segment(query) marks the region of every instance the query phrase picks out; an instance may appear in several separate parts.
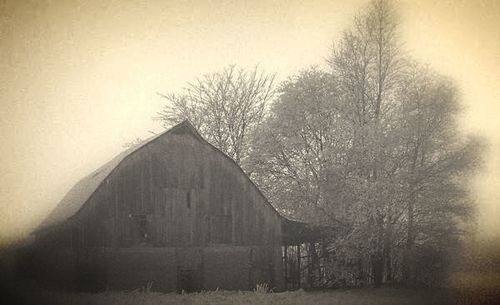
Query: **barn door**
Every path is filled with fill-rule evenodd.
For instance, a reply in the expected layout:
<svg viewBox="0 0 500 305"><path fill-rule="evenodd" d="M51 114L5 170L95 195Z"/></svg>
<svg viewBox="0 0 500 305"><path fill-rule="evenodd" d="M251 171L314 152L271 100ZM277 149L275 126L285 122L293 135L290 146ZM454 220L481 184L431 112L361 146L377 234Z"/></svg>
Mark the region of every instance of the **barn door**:
<svg viewBox="0 0 500 305"><path fill-rule="evenodd" d="M195 270L182 268L183 267L179 267L177 271L177 291L178 293L182 293L186 292L187 293L199 291L199 290L196 284L196 274Z"/></svg>
<svg viewBox="0 0 500 305"><path fill-rule="evenodd" d="M177 250L177 259L178 263L177 272L177 293L188 292L194 292L201 291L203 285L202 272L202 253L201 249L197 248L181 248Z"/></svg>

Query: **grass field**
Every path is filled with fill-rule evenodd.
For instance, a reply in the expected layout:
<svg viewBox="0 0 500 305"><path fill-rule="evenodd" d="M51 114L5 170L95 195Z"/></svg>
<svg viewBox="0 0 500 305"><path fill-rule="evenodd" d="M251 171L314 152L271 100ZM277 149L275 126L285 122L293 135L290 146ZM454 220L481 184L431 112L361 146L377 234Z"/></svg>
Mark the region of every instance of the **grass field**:
<svg viewBox="0 0 500 305"><path fill-rule="evenodd" d="M410 305L443 304L444 296L436 291L424 291L383 288L379 289L336 290L323 292L318 291L312 292L301 291L277 293L237 292L222 291L195 293L182 295L176 294L145 293L135 292L124 293L112 292L93 294L85 294L45 293L35 298L25 299L25 303L29 301L41 304L63 304L86 305L96 304L123 305L134 305L138 304L149 305L199 305L260 304L279 305L312 304L365 305L371 304L380 305L395 305L406 304Z"/></svg>
<svg viewBox="0 0 500 305"><path fill-rule="evenodd" d="M0 304L16 304L57 305L61 304L84 305L214 305L244 304L253 305L261 304L270 305L297 305L301 304L322 305L426 305L444 305L448 304L461 305L489 305L500 304L500 275L495 273L490 276L469 274L456 274L454 283L447 289L411 289L391 287L373 288L343 289L319 291L299 291L276 293L266 293L262 291L245 292L225 291L211 291L187 294L144 292L139 290L132 292L73 293L56 292L37 288L26 283L18 283L10 282L8 293L0 292Z"/></svg>
<svg viewBox="0 0 500 305"><path fill-rule="evenodd" d="M272 293L246 292L218 291L184 294L170 294L135 292L106 292L94 294L88 293L72 293L50 292L45 291L29 295L25 294L20 299L18 294L14 304L50 304L57 305L61 304L84 305L215 305L243 304L254 305L258 304L275 305L301 305L305 304L318 305L408 305L454 304L459 305L486 304L499 304L500 300L492 296L462 295L453 297L451 291L422 289L418 290L398 288L364 288L362 289L349 289L307 292L301 290L292 292Z"/></svg>

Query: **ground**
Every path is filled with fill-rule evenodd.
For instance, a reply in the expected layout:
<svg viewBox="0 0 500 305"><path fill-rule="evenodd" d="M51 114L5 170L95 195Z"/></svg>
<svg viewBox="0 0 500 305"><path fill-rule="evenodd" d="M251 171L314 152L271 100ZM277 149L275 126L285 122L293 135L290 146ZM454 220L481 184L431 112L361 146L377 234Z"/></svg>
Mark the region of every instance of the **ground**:
<svg viewBox="0 0 500 305"><path fill-rule="evenodd" d="M255 305L259 304L270 305L387 305L489 305L500 304L500 273L478 274L467 273L463 274L454 274L448 288L436 289L423 288L417 289L410 289L399 287L364 288L306 291L302 290L285 292L270 292L263 285L255 291L248 292L226 291L209 291L197 293L185 294L149 292L148 287L143 287L134 291L124 292L111 291L98 293L81 293L59 292L44 288L40 288L35 282L23 280L16 281L12 279L0 281L0 304L4 305L13 304L60 305L64 304L79 305L222 305L244 304L249 305Z"/></svg>
<svg viewBox="0 0 500 305"><path fill-rule="evenodd" d="M449 293L443 290L391 288L379 288L348 289L307 292L302 290L291 292L274 293L217 291L185 294L165 294L141 291L127 292L106 292L94 294L86 293L77 293L45 292L32 295L25 295L21 298L17 297L14 303L19 304L51 304L56 305L61 304L84 305L134 305L138 304L147 305L218 305L240 304L293 305L311 304L318 305L398 305L405 304L409 305L474 304L496 304L493 299L479 303L466 299L454 299L451 303L448 299Z"/></svg>

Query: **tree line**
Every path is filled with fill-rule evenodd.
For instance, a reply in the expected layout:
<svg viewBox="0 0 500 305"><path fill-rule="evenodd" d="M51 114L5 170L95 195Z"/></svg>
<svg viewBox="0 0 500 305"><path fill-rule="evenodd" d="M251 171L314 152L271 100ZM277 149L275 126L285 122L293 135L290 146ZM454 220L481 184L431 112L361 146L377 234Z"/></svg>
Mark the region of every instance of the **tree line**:
<svg viewBox="0 0 500 305"><path fill-rule="evenodd" d="M391 3L384 0L374 0L354 19L352 24L336 42L328 57L326 70L315 67L305 69L281 83L275 84L275 76L257 68L246 70L233 65L190 82L181 92L162 95L168 101L157 117L167 128L188 118L206 139L236 161L260 188L275 207L284 213L330 229L329 251L339 258L356 262L358 275L365 282L377 286L385 282L432 285L441 282L446 272L448 257L468 230L474 207L470 184L470 177L480 165L484 142L479 138L460 133L457 117L461 112L458 90L452 80L415 61L405 53L398 31L398 15Z"/></svg>

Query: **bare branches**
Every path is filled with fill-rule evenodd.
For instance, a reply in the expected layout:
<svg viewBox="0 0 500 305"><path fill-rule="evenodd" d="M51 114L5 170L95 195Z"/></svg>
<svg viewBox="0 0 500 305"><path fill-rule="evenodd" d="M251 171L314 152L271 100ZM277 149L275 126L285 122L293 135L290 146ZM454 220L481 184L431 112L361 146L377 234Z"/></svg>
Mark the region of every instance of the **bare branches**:
<svg viewBox="0 0 500 305"><path fill-rule="evenodd" d="M243 164L247 156L249 137L251 133L263 120L267 106L274 96L274 74L267 74L255 67L253 70L247 71L233 65L225 68L221 71L205 75L188 84L186 88L179 94L168 93L160 95L168 101L163 110L158 113L158 118L167 127L187 119L213 144L224 152L238 163Z"/></svg>
<svg viewBox="0 0 500 305"><path fill-rule="evenodd" d="M373 268L369 278L380 282L382 276L380 263L390 266L386 275L398 268L400 275L410 264L407 255L416 255L424 247L440 250L440 245L456 238L458 233L457 220L471 215L472 201L464 184L480 163L482 146L478 138L464 139L457 129L458 101L457 90L449 80L414 62L404 52L398 37L398 17L390 2L383 0L373 0L363 13L355 18L352 28L344 33L329 59L331 70L326 72L313 68L305 70L281 84L278 91L274 91L274 75L267 75L257 69L247 71L231 66L219 72L206 75L189 84L180 94L161 95L168 103L158 117L166 127L188 118L207 139L243 166L273 203L284 211L317 223L348 226L335 239L339 248L362 255ZM276 93L277 99L269 105Z"/></svg>
<svg viewBox="0 0 500 305"><path fill-rule="evenodd" d="M376 258L370 264L386 263L394 264L392 256L416 255L424 247L441 251L440 245L457 238L457 220L471 215L472 203L468 190L464 184L480 163L482 146L480 140L472 138L465 141L456 126L459 112L457 90L449 80L414 62L402 53L402 45L398 40L397 17L388 0L374 0L365 12L355 19L352 29L344 33L329 59L331 71L326 73L313 69L304 71L282 84L279 97L257 135L252 160L257 181L264 190L280 207L316 222L337 225L341 223L350 227L337 240L339 247L362 249ZM409 262L399 262L399 273L403 265L408 266ZM381 272L375 278L381 280Z"/></svg>
<svg viewBox="0 0 500 305"><path fill-rule="evenodd" d="M393 100L393 93L405 63L398 38L397 26L398 22L396 13L388 1L378 0L371 2L365 13L359 15L355 18L353 27L350 31L345 31L337 49L334 49L328 62L335 74L339 75L340 82L339 90L352 119L360 125L368 124L371 120L380 121L382 111L388 111Z"/></svg>

